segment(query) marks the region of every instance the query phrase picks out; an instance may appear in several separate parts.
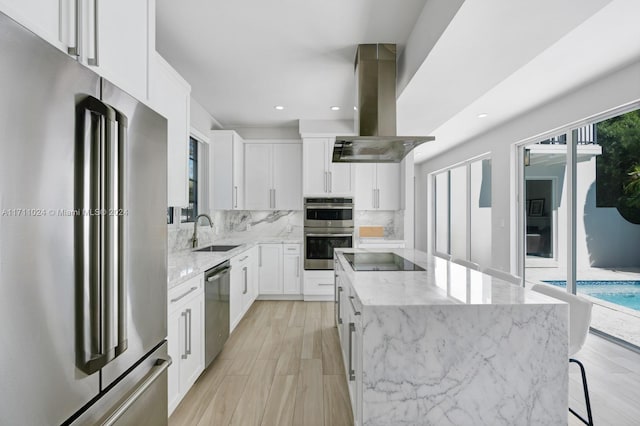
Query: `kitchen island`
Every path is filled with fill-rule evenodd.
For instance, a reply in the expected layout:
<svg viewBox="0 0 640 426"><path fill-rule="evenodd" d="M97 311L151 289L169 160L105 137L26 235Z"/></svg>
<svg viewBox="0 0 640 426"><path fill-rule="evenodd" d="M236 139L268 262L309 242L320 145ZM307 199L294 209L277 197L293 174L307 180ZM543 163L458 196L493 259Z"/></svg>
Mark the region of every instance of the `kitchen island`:
<svg viewBox="0 0 640 426"><path fill-rule="evenodd" d="M336 291L336 322L339 332L355 422L361 425L567 425L568 383L568 304L422 252L409 249L375 250L340 249L335 251ZM384 266L375 271L355 271L344 254L377 252L395 253L424 271L389 271Z"/></svg>

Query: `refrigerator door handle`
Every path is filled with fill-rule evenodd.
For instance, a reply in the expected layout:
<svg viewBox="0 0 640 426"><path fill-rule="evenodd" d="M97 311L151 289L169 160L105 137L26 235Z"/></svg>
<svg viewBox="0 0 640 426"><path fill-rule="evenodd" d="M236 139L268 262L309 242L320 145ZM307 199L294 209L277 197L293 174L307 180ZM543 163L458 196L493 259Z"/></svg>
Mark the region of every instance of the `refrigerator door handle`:
<svg viewBox="0 0 640 426"><path fill-rule="evenodd" d="M171 358L167 359L159 358L146 376L136 388L133 392L130 397L126 399L123 403L116 408L106 420L103 424L105 426L113 426L122 416L144 393L148 389L164 374L172 363Z"/></svg>
<svg viewBox="0 0 640 426"><path fill-rule="evenodd" d="M75 171L79 189L76 195L76 205L79 212L76 223L76 235L78 235L77 254L81 268L78 274L79 285L78 298L80 307L78 311L79 319L78 323L83 328L77 331L79 346L77 362L81 370L88 374L96 372L115 356L109 343L108 326L105 316L108 293L104 265L105 254L103 249L105 226L101 212L104 207L105 186L106 140L111 139L112 127L116 121L115 112L110 106L89 95L78 107L82 122L82 140L78 147L78 154L81 159L79 169Z"/></svg>
<svg viewBox="0 0 640 426"><path fill-rule="evenodd" d="M117 340L115 348L115 356L121 355L128 347L127 330L127 309L128 299L126 253L126 236L128 232L128 201L127 189L128 185L127 166L127 151L128 119L123 113L113 108L116 114L117 130L117 139L112 138L111 142L113 147L111 151L115 151L113 158L112 166L109 170L115 180L112 184L112 190L108 192L113 195L112 204L108 205L106 214L110 224L116 224L111 229L110 238L117 238L117 243L114 242L112 254L116 263L114 272L117 285L111 284L116 293L117 307Z"/></svg>

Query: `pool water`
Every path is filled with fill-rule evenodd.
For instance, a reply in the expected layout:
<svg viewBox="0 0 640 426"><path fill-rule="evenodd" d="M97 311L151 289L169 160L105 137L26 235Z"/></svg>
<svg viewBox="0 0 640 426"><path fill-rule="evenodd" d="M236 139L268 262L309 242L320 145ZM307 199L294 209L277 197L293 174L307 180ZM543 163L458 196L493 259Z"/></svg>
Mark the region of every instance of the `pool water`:
<svg viewBox="0 0 640 426"><path fill-rule="evenodd" d="M577 283L577 292L606 301L632 309L640 311L640 281L579 281ZM555 286L566 287L566 281L556 280L545 280L544 282Z"/></svg>

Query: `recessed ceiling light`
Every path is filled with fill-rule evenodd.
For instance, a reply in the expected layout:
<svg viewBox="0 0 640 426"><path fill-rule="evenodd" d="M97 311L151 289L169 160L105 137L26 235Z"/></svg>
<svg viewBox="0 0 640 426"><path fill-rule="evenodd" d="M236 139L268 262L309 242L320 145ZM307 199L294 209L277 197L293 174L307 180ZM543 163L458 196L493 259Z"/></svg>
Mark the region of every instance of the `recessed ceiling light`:
<svg viewBox="0 0 640 426"><path fill-rule="evenodd" d="M330 109L334 111L336 111L340 110L340 107L338 106L331 106Z"/></svg>
<svg viewBox="0 0 640 426"><path fill-rule="evenodd" d="M356 111L357 111L357 107L355 106L352 108Z"/></svg>
<svg viewBox="0 0 640 426"><path fill-rule="evenodd" d="M477 118L481 118L479 119L486 118L489 114L487 113L481 113L477 115Z"/></svg>
<svg viewBox="0 0 640 426"><path fill-rule="evenodd" d="M274 105L274 109L279 110L284 110L284 106L280 105L276 105L275 107Z"/></svg>

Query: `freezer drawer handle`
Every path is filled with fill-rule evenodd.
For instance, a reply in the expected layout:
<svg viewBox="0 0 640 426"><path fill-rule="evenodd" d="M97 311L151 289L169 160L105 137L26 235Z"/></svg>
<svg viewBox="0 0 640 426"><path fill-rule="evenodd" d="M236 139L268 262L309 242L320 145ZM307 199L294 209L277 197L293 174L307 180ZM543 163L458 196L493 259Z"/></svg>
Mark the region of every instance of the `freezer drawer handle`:
<svg viewBox="0 0 640 426"><path fill-rule="evenodd" d="M103 426L113 426L122 416L144 393L168 368L172 363L171 359L158 358L157 360L147 376L126 401L125 401L118 407L114 411L103 424Z"/></svg>

